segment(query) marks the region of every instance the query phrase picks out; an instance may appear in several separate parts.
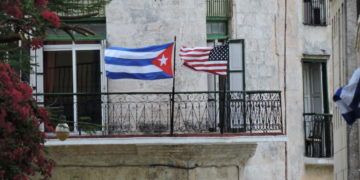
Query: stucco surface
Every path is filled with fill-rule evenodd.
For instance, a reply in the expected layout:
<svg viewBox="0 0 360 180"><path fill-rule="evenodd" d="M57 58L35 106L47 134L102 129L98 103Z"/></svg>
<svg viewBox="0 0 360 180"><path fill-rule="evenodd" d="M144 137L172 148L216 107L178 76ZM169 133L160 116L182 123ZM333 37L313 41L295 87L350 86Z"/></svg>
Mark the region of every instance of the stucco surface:
<svg viewBox="0 0 360 180"><path fill-rule="evenodd" d="M151 180L156 179L203 180L209 179L220 180L227 180L238 179L242 174L241 170L246 161L254 154L256 148L256 144L232 144L210 145L203 145L200 144L196 145L90 145L84 146L80 145L64 146L49 146L50 157L56 161L57 165L54 171L52 179L82 179L86 180L99 179L147 179Z"/></svg>
<svg viewBox="0 0 360 180"><path fill-rule="evenodd" d="M180 46L206 46L206 4L205 0L172 0L168 1L140 0L113 0L106 8L107 24L106 22L108 46L116 46L134 48L167 43L173 41L175 35L177 38L177 47L176 52L179 52ZM166 91L170 92L172 87L172 79L166 79L164 80L145 81L129 80L108 80L108 88L109 92L128 92L141 91L139 92L150 91L161 92ZM196 91L207 90L207 74L195 72L183 66L178 55L176 57L176 91Z"/></svg>
<svg viewBox="0 0 360 180"><path fill-rule="evenodd" d="M315 36L319 33L327 33L327 30L313 29L305 29L302 20L302 1L294 0L233 0L232 16L229 27L231 39L245 39L246 82L247 90L281 90L282 96L283 114L286 119L288 142L265 142L259 143L254 154L242 148L236 150L236 147L229 148L228 153L223 152L227 149L210 144L206 149L180 146L157 147L125 146L108 147L98 146L60 147L51 151L60 164L54 173L54 179L62 177L92 179L100 178L127 179L193 179L267 179L271 180L286 179L297 180L312 173L313 169L305 168L304 162L303 119L302 65L301 60L304 53L315 54L329 52L328 35ZM177 53L181 45L192 46L206 46L206 0L113 0L106 8L107 26L107 46L138 47L164 43L172 41L174 36L177 36ZM171 91L172 79L153 81L119 80L108 80L108 92L159 91ZM207 74L194 72L182 66L177 55L176 87L178 91L192 91L207 90ZM150 164L161 164L167 167L157 166L151 167ZM208 153L209 148L218 153ZM193 155L197 153L203 153L202 157ZM169 167L168 165L184 167L180 168ZM312 33L305 37L303 33ZM75 174L71 176L66 174Z"/></svg>
<svg viewBox="0 0 360 180"><path fill-rule="evenodd" d="M306 172L302 179L305 180L333 180L334 178L333 167L331 166L314 166L310 165L305 167Z"/></svg>

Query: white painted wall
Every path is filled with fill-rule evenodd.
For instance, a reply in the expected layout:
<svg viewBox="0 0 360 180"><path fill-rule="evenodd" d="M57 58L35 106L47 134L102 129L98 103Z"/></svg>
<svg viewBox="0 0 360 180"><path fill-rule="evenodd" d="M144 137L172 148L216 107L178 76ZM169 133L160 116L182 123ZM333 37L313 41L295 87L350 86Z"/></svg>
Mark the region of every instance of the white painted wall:
<svg viewBox="0 0 360 180"><path fill-rule="evenodd" d="M287 179L301 179L305 173L304 157L303 110L302 75L301 61L303 53L310 54L330 53L327 28L317 29L305 27L302 22L302 1L294 0L233 0L233 14L230 24L230 31L231 39L245 39L246 81L247 90L282 90L282 95L287 95L283 100L283 116L286 117L289 140L286 147L284 142L273 143L269 142L259 143L255 154L249 161L244 164L241 177L248 179L285 179L285 173L289 174ZM177 53L181 45L206 46L206 0L113 0L107 7L106 13L107 19L107 34L108 46L139 47L172 41L174 35L178 36ZM126 91L170 91L172 80L145 81L127 80L109 80L109 92ZM190 91L207 90L206 73L197 73L183 67L177 62L177 91ZM286 20L287 26L285 37L285 11L287 15ZM284 169L287 164L287 173ZM286 92L285 87L284 82L286 82Z"/></svg>
<svg viewBox="0 0 360 180"><path fill-rule="evenodd" d="M175 35L177 38L177 55L181 46L206 46L206 4L205 0L150 0L113 0L106 8L107 34L108 46L112 46L129 47L134 48L167 43L173 41ZM172 79L145 81L131 80L109 80L109 92L118 92L171 91L172 85ZM198 91L207 90L207 73L198 73L182 66L178 55L176 58L176 91Z"/></svg>

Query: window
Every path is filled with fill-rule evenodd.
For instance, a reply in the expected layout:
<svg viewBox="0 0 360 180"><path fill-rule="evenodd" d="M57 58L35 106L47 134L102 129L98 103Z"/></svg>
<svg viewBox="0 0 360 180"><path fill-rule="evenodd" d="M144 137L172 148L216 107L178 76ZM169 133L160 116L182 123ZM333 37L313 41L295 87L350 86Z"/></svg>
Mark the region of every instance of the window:
<svg viewBox="0 0 360 180"><path fill-rule="evenodd" d="M227 34L228 28L227 29L228 24L228 21L231 16L231 0L207 0L207 36L208 40L223 40L228 38L228 32Z"/></svg>
<svg viewBox="0 0 360 180"><path fill-rule="evenodd" d="M330 157L332 154L332 128L331 115L329 114L327 86L326 66L326 62L321 62L305 61L303 64L303 86L304 120L305 142L305 155L309 157Z"/></svg>
<svg viewBox="0 0 360 180"><path fill-rule="evenodd" d="M229 54L230 61L229 59L228 74L229 90L232 91L243 91L245 90L244 71L244 40L231 40L229 44L229 50L230 56Z"/></svg>
<svg viewBox="0 0 360 180"><path fill-rule="evenodd" d="M304 0L304 24L309 25L326 25L326 7L325 0Z"/></svg>
<svg viewBox="0 0 360 180"><path fill-rule="evenodd" d="M227 27L227 21L207 21L207 36L209 40L220 39L226 39L228 38Z"/></svg>
<svg viewBox="0 0 360 180"><path fill-rule="evenodd" d="M324 112L323 91L322 72L321 74L322 67L322 63L305 63L303 64L303 68L304 100L304 112L307 113L322 113Z"/></svg>
<svg viewBox="0 0 360 180"><path fill-rule="evenodd" d="M48 43L41 49L37 50L32 54L36 56L34 63L39 65L34 67L35 73L31 75L31 83L34 88L35 93L47 93L48 95L42 96L38 96L38 102L44 103L44 106L51 107L56 107L61 109L61 114L65 116L67 121L70 121L74 123L68 123L75 132L81 128L77 122L81 122L102 125L102 111L101 90L105 88L105 82L102 77L102 62L100 61L102 52L102 46L100 43L88 44Z"/></svg>
<svg viewBox="0 0 360 180"><path fill-rule="evenodd" d="M228 122L227 127L231 131L245 131L246 125L246 117L245 111L241 111L245 106L245 73L244 44L244 40L229 40L229 59L228 68L227 85L227 89L231 92L227 98L229 99L227 106L228 108Z"/></svg>

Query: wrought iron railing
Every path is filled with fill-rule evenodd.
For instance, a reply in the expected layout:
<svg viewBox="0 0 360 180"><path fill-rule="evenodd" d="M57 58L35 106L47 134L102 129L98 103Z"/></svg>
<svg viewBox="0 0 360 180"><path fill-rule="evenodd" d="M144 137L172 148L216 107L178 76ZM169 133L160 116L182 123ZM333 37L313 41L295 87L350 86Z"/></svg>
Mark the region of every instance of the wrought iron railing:
<svg viewBox="0 0 360 180"><path fill-rule="evenodd" d="M283 134L283 127L281 103L281 95L279 91L253 91L251 92L176 92L174 98L174 118L171 120L171 92L127 93L116 93L88 94L84 93L72 94L65 93L59 94L36 94L35 97L49 107L60 107L64 109L62 114L66 116L69 122L76 122L71 124L72 128L81 126L82 122L101 125L98 130L103 132L106 135L117 135L121 134L130 135L177 135L235 133L269 135Z"/></svg>
<svg viewBox="0 0 360 180"><path fill-rule="evenodd" d="M327 157L332 157L333 153L333 146L332 119L332 115L328 114L306 113L304 113L304 120L305 142L305 156L310 157L320 157L318 158Z"/></svg>
<svg viewBox="0 0 360 180"><path fill-rule="evenodd" d="M50 1L49 4L49 8L54 7L59 10L57 11L58 15L68 17L80 17L92 15L90 16L95 17L105 17L105 6L104 4L109 1L107 0L70 0L66 2L68 6L60 6L57 4L55 4ZM69 6L72 7L70 8L65 8ZM60 7L65 7L62 9L58 7Z"/></svg>
<svg viewBox="0 0 360 180"><path fill-rule="evenodd" d="M231 0L207 0L207 17L230 17L231 15Z"/></svg>
<svg viewBox="0 0 360 180"><path fill-rule="evenodd" d="M304 0L303 4L304 6L304 24L309 25L326 25L326 1L324 0Z"/></svg>

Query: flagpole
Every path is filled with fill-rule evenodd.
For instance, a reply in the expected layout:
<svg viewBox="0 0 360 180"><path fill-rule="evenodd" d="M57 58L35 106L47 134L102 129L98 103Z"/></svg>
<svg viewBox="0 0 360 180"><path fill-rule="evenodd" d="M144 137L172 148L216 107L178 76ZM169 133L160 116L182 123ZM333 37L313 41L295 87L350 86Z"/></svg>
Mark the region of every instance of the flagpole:
<svg viewBox="0 0 360 180"><path fill-rule="evenodd" d="M174 104L175 92L175 85L176 69L176 36L174 36L174 42L173 53L174 51L173 56L173 65L174 63L173 70L173 83L172 87L171 104L171 109L170 126L170 135L172 136L174 133L174 106L175 102Z"/></svg>

